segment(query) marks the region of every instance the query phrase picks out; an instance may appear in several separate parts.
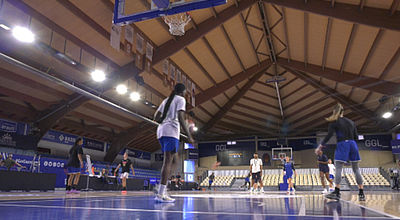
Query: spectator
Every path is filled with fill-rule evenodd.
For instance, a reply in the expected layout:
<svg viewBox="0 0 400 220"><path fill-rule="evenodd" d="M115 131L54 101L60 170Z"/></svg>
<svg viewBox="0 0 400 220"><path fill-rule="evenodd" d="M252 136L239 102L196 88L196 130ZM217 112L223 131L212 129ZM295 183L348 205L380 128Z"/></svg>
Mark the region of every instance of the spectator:
<svg viewBox="0 0 400 220"><path fill-rule="evenodd" d="M250 176L251 176L250 172L249 172L245 179L245 182L243 186L240 187L245 188L247 188L247 190L250 190Z"/></svg>
<svg viewBox="0 0 400 220"><path fill-rule="evenodd" d="M182 181L181 176L179 172L176 176L176 188L180 190L180 189L182 185L183 179Z"/></svg>
<svg viewBox="0 0 400 220"><path fill-rule="evenodd" d="M102 180L102 182L106 184L106 183L108 184L110 182L108 176L109 176L108 171L109 170L107 170L104 168L103 168L100 174L100 176Z"/></svg>
<svg viewBox="0 0 400 220"><path fill-rule="evenodd" d="M0 166L4 166L3 154L2 156L0 153Z"/></svg>
<svg viewBox="0 0 400 220"><path fill-rule="evenodd" d="M10 153L5 161L4 159L4 163L3 161L5 168L6 166L7 170L10 170L12 166L13 167L15 165L16 165L24 169L27 167L23 166L11 158L14 156L11 154Z"/></svg>
<svg viewBox="0 0 400 220"><path fill-rule="evenodd" d="M209 177L209 185L208 189L212 190L211 189L211 186L215 178L215 176L214 171Z"/></svg>

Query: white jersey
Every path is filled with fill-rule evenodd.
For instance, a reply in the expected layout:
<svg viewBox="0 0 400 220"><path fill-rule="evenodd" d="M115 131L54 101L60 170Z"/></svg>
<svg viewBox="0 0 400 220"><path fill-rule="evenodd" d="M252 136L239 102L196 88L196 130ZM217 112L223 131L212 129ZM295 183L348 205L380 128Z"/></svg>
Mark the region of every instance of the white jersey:
<svg viewBox="0 0 400 220"><path fill-rule="evenodd" d="M331 175L335 175L336 169L334 164L328 164L329 170L329 174Z"/></svg>
<svg viewBox="0 0 400 220"><path fill-rule="evenodd" d="M256 173L261 171L260 166L264 165L263 164L262 160L260 158L256 159L254 158L250 160L250 164L252 167L252 173Z"/></svg>
<svg viewBox="0 0 400 220"><path fill-rule="evenodd" d="M158 126L157 131L157 138L159 139L162 137L171 137L175 138L179 140L180 132L180 126L178 116L178 112L181 111L185 111L186 109L186 100L182 96L176 95L175 96L172 101L170 106L166 117L162 123ZM161 104L157 110L158 111L162 113L163 113L164 109L165 104L166 105L168 98L161 103Z"/></svg>

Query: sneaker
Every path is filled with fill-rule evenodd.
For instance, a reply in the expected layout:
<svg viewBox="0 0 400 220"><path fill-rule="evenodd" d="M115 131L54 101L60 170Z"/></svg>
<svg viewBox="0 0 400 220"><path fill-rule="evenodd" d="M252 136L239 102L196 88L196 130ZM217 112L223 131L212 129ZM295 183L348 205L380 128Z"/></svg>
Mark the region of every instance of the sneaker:
<svg viewBox="0 0 400 220"><path fill-rule="evenodd" d="M72 193L77 194L81 193L80 192L80 191L75 189L75 191L74 189Z"/></svg>
<svg viewBox="0 0 400 220"><path fill-rule="evenodd" d="M334 190L334 188L329 188L329 192L333 192Z"/></svg>
<svg viewBox="0 0 400 220"><path fill-rule="evenodd" d="M67 189L66 194L72 194L73 193L72 190L68 190Z"/></svg>
<svg viewBox="0 0 400 220"><path fill-rule="evenodd" d="M328 192L327 189L325 189L320 193L325 194L329 193Z"/></svg>
<svg viewBox="0 0 400 220"><path fill-rule="evenodd" d="M340 192L339 192L333 191L335 192L329 193L328 195L324 196L329 199L340 200Z"/></svg>
<svg viewBox="0 0 400 220"><path fill-rule="evenodd" d="M260 191L262 193L264 193L264 189L262 187Z"/></svg>
<svg viewBox="0 0 400 220"><path fill-rule="evenodd" d="M296 191L294 188L292 188L291 193L291 195L294 195Z"/></svg>
<svg viewBox="0 0 400 220"><path fill-rule="evenodd" d="M155 198L156 201L162 203L171 203L175 202L175 199L173 199L167 195L165 194L166 195L161 195L157 194Z"/></svg>
<svg viewBox="0 0 400 220"><path fill-rule="evenodd" d="M361 193L357 196L359 197L359 201L365 201L365 197L364 193Z"/></svg>
<svg viewBox="0 0 400 220"><path fill-rule="evenodd" d="M288 189L286 193L287 193L288 196L290 194L290 190Z"/></svg>

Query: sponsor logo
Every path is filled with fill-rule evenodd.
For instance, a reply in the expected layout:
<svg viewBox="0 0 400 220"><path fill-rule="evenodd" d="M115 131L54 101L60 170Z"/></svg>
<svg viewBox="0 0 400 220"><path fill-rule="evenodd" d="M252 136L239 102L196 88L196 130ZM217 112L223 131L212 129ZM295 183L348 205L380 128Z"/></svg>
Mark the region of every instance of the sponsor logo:
<svg viewBox="0 0 400 220"><path fill-rule="evenodd" d="M383 148L387 148L390 146L384 146L380 144L379 139L368 139L370 140L365 140L365 142L364 142L366 147L374 147Z"/></svg>
<svg viewBox="0 0 400 220"><path fill-rule="evenodd" d="M220 145L216 145L215 148L216 151L225 151L226 149L226 144L222 144Z"/></svg>

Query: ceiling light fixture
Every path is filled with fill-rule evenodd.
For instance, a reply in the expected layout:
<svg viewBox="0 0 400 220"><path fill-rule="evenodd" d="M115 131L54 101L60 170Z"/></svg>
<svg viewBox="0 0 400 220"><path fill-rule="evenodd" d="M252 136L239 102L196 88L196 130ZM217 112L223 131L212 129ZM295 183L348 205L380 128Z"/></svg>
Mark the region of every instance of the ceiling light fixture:
<svg viewBox="0 0 400 220"><path fill-rule="evenodd" d="M18 40L25 43L31 43L35 40L35 36L29 29L24 27L16 26L12 31L12 35Z"/></svg>
<svg viewBox="0 0 400 220"><path fill-rule="evenodd" d="M125 85L121 84L117 86L116 89L117 93L121 95L126 94L128 89L127 88Z"/></svg>
<svg viewBox="0 0 400 220"><path fill-rule="evenodd" d="M392 117L393 113L392 115L392 112L386 112L381 116L386 119L387 119L391 117Z"/></svg>
<svg viewBox="0 0 400 220"><path fill-rule="evenodd" d="M140 100L140 94L137 92L133 92L130 94L130 98L132 101L136 101L135 102Z"/></svg>
<svg viewBox="0 0 400 220"><path fill-rule="evenodd" d="M97 82L101 82L105 80L105 75L104 71L100 70L96 70L98 69L94 70L95 71L91 72L91 76L94 81Z"/></svg>

